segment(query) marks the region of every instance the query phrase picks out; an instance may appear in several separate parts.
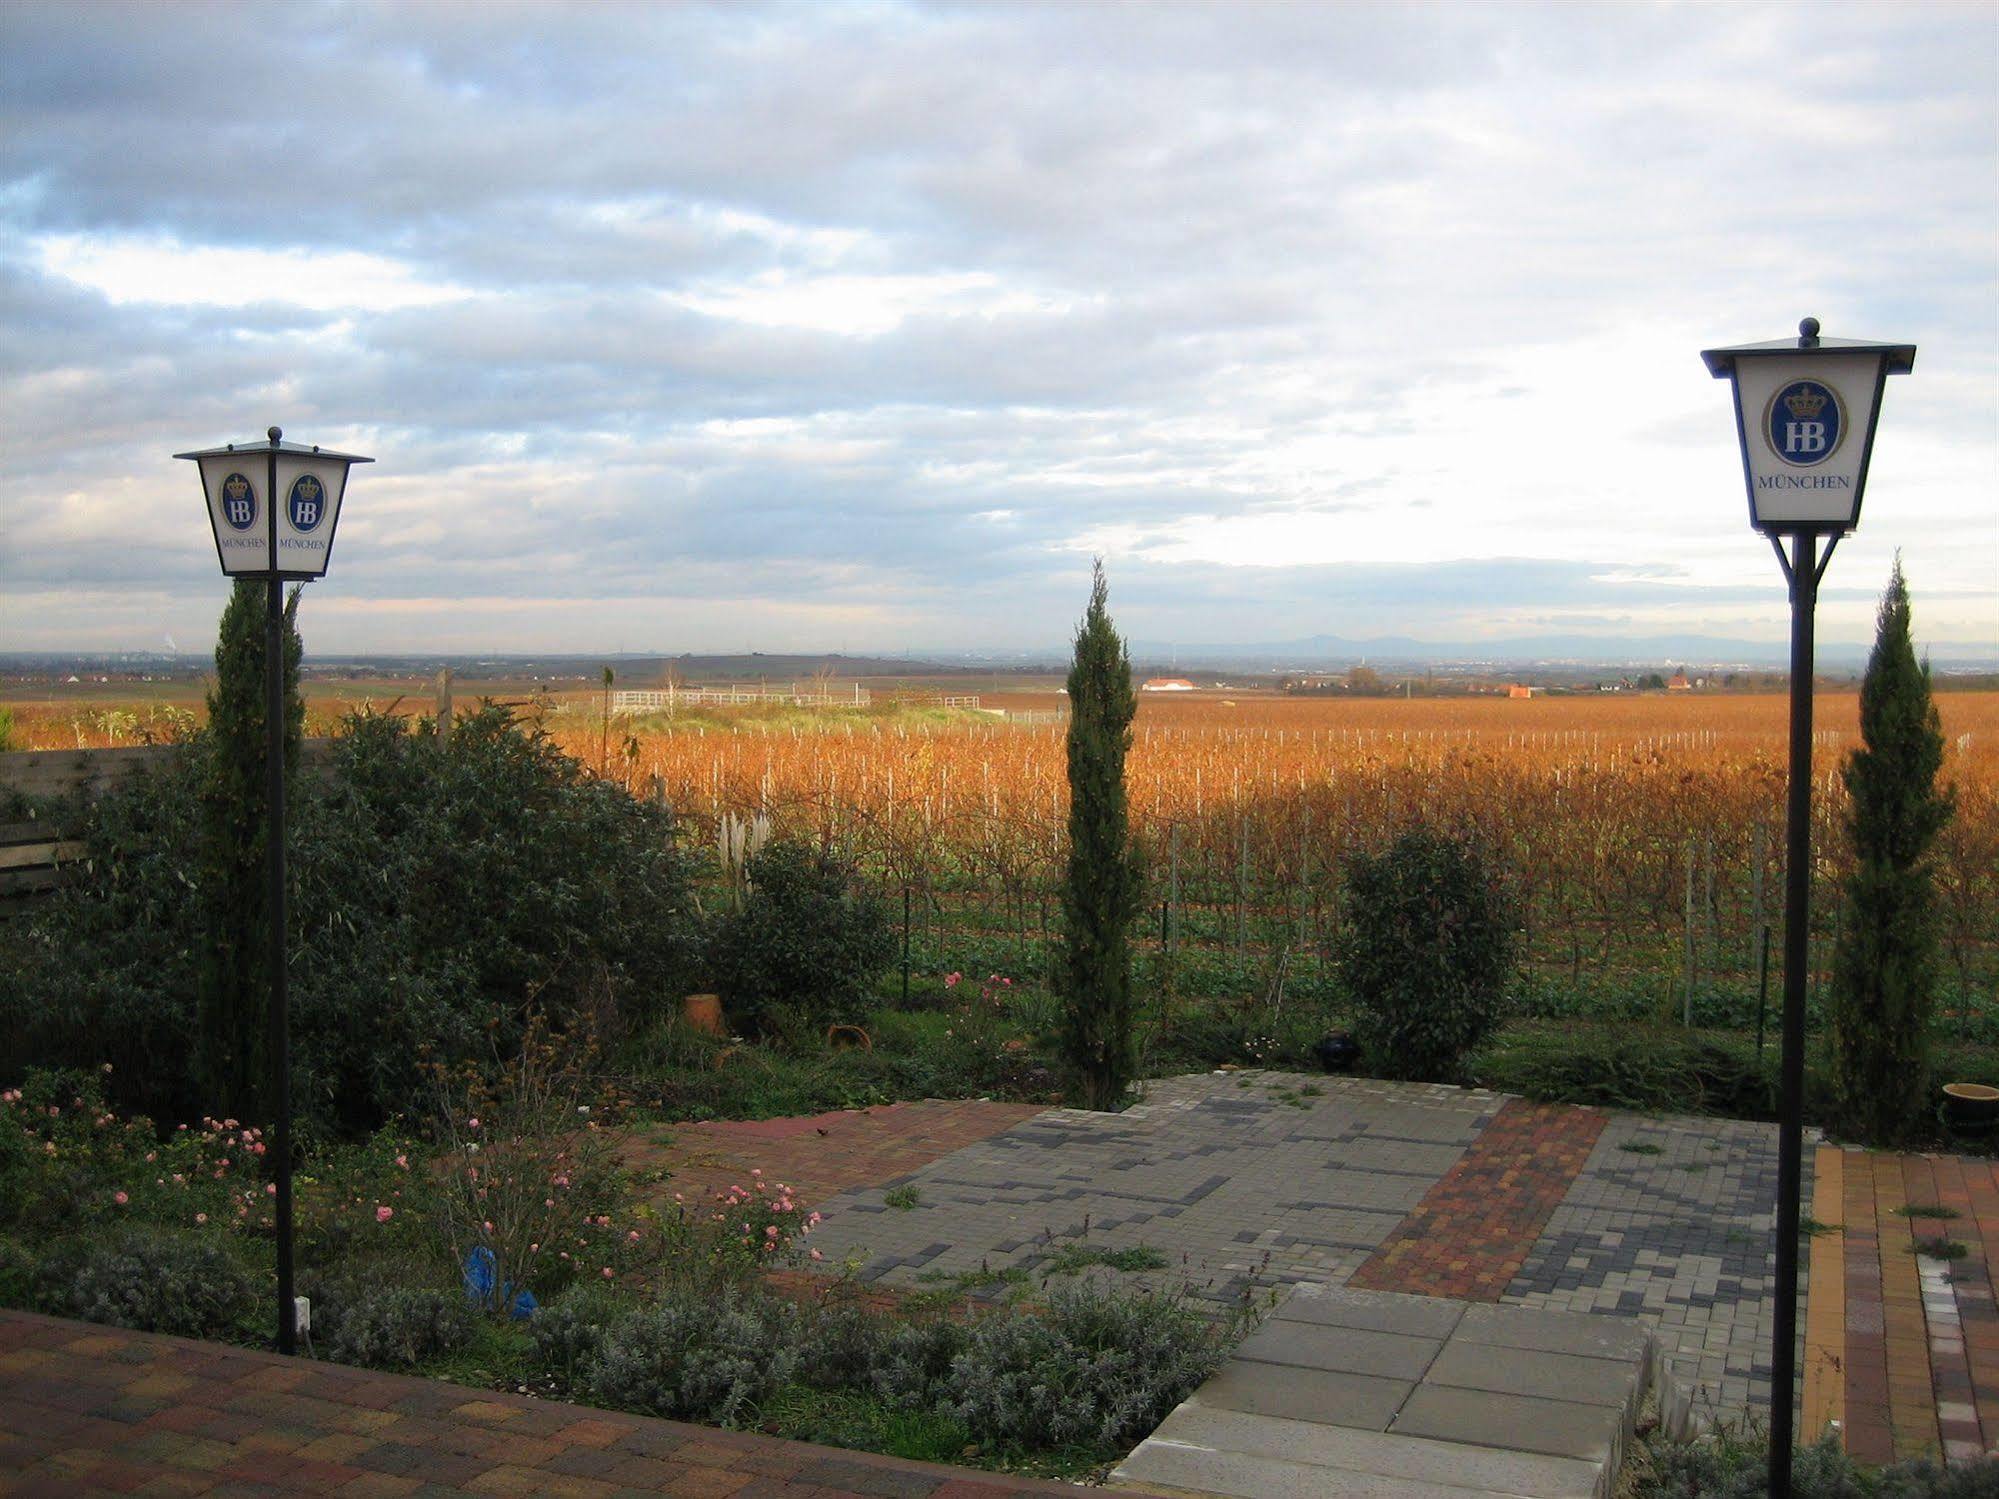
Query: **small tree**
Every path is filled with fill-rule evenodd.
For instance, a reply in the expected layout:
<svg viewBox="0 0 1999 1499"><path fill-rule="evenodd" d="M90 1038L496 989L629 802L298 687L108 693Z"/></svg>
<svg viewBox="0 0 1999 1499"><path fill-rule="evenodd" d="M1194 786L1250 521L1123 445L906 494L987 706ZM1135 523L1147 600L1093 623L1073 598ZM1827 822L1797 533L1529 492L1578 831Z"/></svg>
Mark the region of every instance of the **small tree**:
<svg viewBox="0 0 1999 1499"><path fill-rule="evenodd" d="M710 939L709 961L732 1023L746 1031L770 1032L798 1025L817 1028L829 1022L857 1020L865 1010L872 987L894 954L894 935L884 906L858 882L854 868L830 851L781 839L767 843L745 860L741 904L718 919Z"/></svg>
<svg viewBox="0 0 1999 1499"><path fill-rule="evenodd" d="M1517 947L1518 915L1511 893L1491 872L1475 843L1420 825L1403 832L1386 851L1354 857L1346 866L1346 925L1339 945L1343 974L1355 1005L1357 1035L1372 1067L1384 1076L1454 1081L1465 1055L1489 1035L1500 1017Z"/></svg>
<svg viewBox="0 0 1999 1499"><path fill-rule="evenodd" d="M1856 862L1842 884L1845 911L1835 952L1828 1018L1835 1098L1844 1126L1859 1138L1882 1146L1898 1143L1917 1129L1928 1098L1929 1040L1939 962L1931 873L1925 854L1953 811L1953 797L1936 785L1944 744L1926 663L1918 664L1912 643L1910 602L1898 557L1877 617L1877 635L1862 685L1860 711L1862 745L1850 754L1841 774L1851 799L1848 817Z"/></svg>
<svg viewBox="0 0 1999 1499"><path fill-rule="evenodd" d="M1107 586L1101 561L1094 566L1091 600L1076 637L1073 664L1067 682L1070 716L1067 738L1067 769L1070 792L1068 859L1062 893L1064 964L1059 978L1065 1003L1064 1048L1083 1107L1112 1109L1124 1098L1136 1069L1132 1019L1132 987L1128 929L1138 910L1142 891L1141 871L1129 838L1125 766L1136 707L1129 656L1107 613Z"/></svg>
<svg viewBox="0 0 1999 1499"><path fill-rule="evenodd" d="M266 874L265 582L239 579L222 616L215 657L217 674L208 698L209 724L204 749L208 763L202 781L197 891L203 904L206 942L199 969L196 1070L218 1117L263 1118L269 985L267 959L269 920ZM285 767L288 783L295 774L303 725L303 705L296 688L303 647L295 627L299 591L294 589L284 615Z"/></svg>

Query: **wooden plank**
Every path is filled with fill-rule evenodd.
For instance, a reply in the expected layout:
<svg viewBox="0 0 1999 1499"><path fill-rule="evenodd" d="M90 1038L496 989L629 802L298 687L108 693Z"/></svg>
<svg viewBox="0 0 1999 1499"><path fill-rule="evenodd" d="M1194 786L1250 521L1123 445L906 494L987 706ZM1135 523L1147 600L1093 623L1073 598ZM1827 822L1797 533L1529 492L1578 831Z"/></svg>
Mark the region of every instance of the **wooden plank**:
<svg viewBox="0 0 1999 1499"><path fill-rule="evenodd" d="M81 841L71 840L5 848L0 848L0 870L54 867L83 855L85 846Z"/></svg>
<svg viewBox="0 0 1999 1499"><path fill-rule="evenodd" d="M32 869L0 871L0 898L33 896L55 888L62 879L61 873L52 867L44 866Z"/></svg>
<svg viewBox="0 0 1999 1499"><path fill-rule="evenodd" d="M48 821L30 820L22 822L0 825L0 848L12 847L25 844L46 843L58 836L57 830Z"/></svg>
<svg viewBox="0 0 1999 1499"><path fill-rule="evenodd" d="M95 793L122 783L143 770L163 764L179 749L173 745L143 745L107 748L22 751L0 754L0 789L36 797L58 797L80 792ZM300 763L308 768L323 764L330 754L332 741L323 737L302 741Z"/></svg>

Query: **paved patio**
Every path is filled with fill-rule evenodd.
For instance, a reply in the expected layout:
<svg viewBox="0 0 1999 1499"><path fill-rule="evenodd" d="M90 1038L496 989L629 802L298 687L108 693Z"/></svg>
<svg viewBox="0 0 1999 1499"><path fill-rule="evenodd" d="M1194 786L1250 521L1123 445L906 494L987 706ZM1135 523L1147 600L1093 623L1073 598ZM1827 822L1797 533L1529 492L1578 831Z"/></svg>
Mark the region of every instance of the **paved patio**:
<svg viewBox="0 0 1999 1499"><path fill-rule="evenodd" d="M1999 1304L1995 1304L1995 1259L1999 1259L1999 1160L1942 1155L1899 1155L1820 1147L1813 1217L1838 1229L1815 1234L1810 1248L1812 1284L1819 1288L1807 1306L1803 1430L1813 1434L1837 1420L1848 1451L1876 1464L1940 1450L1953 1460L1999 1449ZM1917 1253L1918 1243L1942 1238L1962 1247L1962 1255L1948 1259Z"/></svg>
<svg viewBox="0 0 1999 1499"><path fill-rule="evenodd" d="M1168 1262L1151 1272L1086 1271L1156 1286L1181 1285L1222 1305L1306 1281L1637 1318L1655 1328L1674 1371L1712 1414L1737 1417L1768 1402L1775 1126L1539 1106L1472 1089L1261 1072L1197 1075L1148 1084L1145 1101L1119 1116L1053 1109L892 1179L842 1192L820 1205L827 1218L813 1241L831 1265L852 1264L862 1279L888 1287L1004 1294L1003 1272L1048 1279L1064 1249L1153 1250Z"/></svg>

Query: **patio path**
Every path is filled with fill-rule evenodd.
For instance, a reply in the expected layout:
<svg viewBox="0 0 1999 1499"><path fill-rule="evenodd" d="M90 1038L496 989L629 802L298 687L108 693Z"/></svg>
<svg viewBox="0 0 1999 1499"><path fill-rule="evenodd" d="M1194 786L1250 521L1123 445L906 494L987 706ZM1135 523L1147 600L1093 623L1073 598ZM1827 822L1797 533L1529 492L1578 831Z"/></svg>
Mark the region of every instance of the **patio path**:
<svg viewBox="0 0 1999 1499"><path fill-rule="evenodd" d="M258 1352L0 1310L0 1495L23 1499L120 1494L209 1495L216 1499L339 1495L349 1499L427 1499L460 1494L549 1496L553 1499L633 1499L664 1494L680 1499L1021 1499L1076 1493L1070 1485L957 1469L614 1413Z"/></svg>
<svg viewBox="0 0 1999 1499"><path fill-rule="evenodd" d="M1949 1460L1999 1449L1999 1305L1994 1304L1995 1260L1999 1260L1999 1160L1953 1156L1888 1154L1821 1146L1812 1216L1839 1230L1817 1233L1811 1243L1811 1278L1820 1291L1807 1305L1803 1432L1809 1437L1837 1420L1847 1451L1866 1462L1881 1463L1941 1450ZM1966 1252L1954 1260L1918 1255L1916 1243L1938 1238L1956 1241ZM1942 1208L1950 1217L1897 1212L1910 1206Z"/></svg>
<svg viewBox="0 0 1999 1499"><path fill-rule="evenodd" d="M854 1265L862 1281L895 1290L947 1289L990 1298L1009 1294L1008 1279L1050 1280L1086 1257L1149 1250L1165 1264L1138 1272L1087 1268L1085 1276L1186 1289L1226 1308L1288 1285L1319 1283L1641 1319L1655 1332L1679 1382L1705 1414L1737 1419L1768 1402L1776 1127L1715 1119L1672 1119L1532 1104L1475 1089L1265 1072L1190 1075L1147 1084L1144 1101L1118 1116L1052 1109L900 1176L854 1187L819 1205L826 1217L813 1242L832 1267Z"/></svg>
<svg viewBox="0 0 1999 1499"><path fill-rule="evenodd" d="M662 1169L672 1174L666 1190L704 1198L735 1184L747 1185L756 1170L770 1183L789 1183L795 1200L810 1208L843 1191L899 1178L945 1155L1002 1132L1043 1111L1041 1105L1000 1102L928 1100L766 1120L678 1123L631 1131L621 1153L626 1164L636 1170Z"/></svg>

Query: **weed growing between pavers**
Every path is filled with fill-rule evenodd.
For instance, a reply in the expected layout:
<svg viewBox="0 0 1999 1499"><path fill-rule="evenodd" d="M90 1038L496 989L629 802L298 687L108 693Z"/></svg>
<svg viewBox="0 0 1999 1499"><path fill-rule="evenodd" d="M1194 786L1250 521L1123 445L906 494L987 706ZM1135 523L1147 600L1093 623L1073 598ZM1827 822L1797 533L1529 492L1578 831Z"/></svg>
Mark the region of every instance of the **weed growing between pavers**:
<svg viewBox="0 0 1999 1499"><path fill-rule="evenodd" d="M1046 1267L1048 1273L1058 1275L1076 1275L1089 1268L1099 1266L1126 1272L1141 1272L1165 1268L1170 1263L1166 1256L1152 1247L1143 1245L1113 1250L1104 1246L1070 1243L1059 1248Z"/></svg>
<svg viewBox="0 0 1999 1499"><path fill-rule="evenodd" d="M1911 1248L1911 1252L1926 1258L1949 1261L1966 1258L1970 1252L1968 1246L1962 1242L1942 1236L1937 1236L1917 1241Z"/></svg>
<svg viewBox="0 0 1999 1499"><path fill-rule="evenodd" d="M1931 1203L1910 1203L1895 1207L1891 1210L1894 1215L1907 1218L1948 1219L1958 1219L1961 1215L1959 1210L1947 1205Z"/></svg>
<svg viewBox="0 0 1999 1499"><path fill-rule="evenodd" d="M884 1195L884 1203L888 1208L900 1211L909 1211L919 1206L922 1200L920 1189L913 1185L906 1185L890 1189Z"/></svg>

